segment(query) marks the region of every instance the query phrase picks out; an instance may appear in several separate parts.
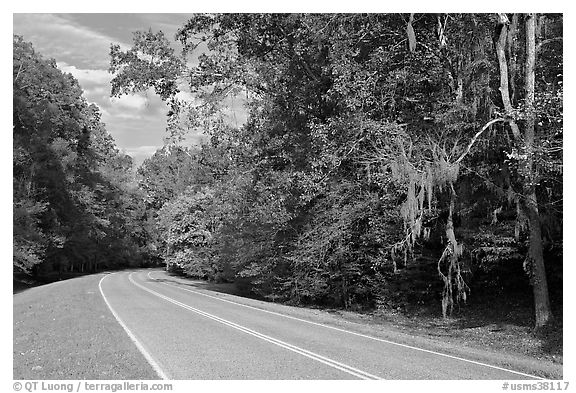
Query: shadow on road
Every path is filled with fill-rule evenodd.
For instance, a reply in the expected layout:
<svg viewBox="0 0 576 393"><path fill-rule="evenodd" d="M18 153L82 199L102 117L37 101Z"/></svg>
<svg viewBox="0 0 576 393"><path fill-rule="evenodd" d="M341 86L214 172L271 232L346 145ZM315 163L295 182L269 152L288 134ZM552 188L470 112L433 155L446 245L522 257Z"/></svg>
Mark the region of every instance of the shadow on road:
<svg viewBox="0 0 576 393"><path fill-rule="evenodd" d="M344 318L369 324L394 326L406 331L412 331L418 334L439 339L451 339L458 338L465 341L471 340L491 347L500 347L504 350L519 350L514 346L521 346L526 353L538 352L542 355L553 358L553 361L561 361L563 352L562 325L561 321L540 332L534 332L530 305L505 299L493 299L488 304L479 300L458 311L451 317L444 319L439 315L437 304L432 302L428 305L420 305L419 309L388 312L380 310L368 310L357 312L341 309L313 307ZM239 288L235 283L215 283L187 278L177 274L163 271L168 277L154 277L157 281L192 289L202 289L260 300L265 300Z"/></svg>
<svg viewBox="0 0 576 393"><path fill-rule="evenodd" d="M104 270L93 272L85 272L81 273L77 272L61 272L63 273L54 272L44 275L35 277L24 274L13 274L13 295L21 293L29 289L57 282L65 281L86 276L105 273L111 273L127 269L110 270L112 269L104 269Z"/></svg>
<svg viewBox="0 0 576 393"><path fill-rule="evenodd" d="M251 296L238 288L236 284L232 283L215 283L187 278L177 274L163 271L163 272L171 278L163 278L155 277L155 281L173 284L184 287L207 290L239 296L253 298L257 297Z"/></svg>

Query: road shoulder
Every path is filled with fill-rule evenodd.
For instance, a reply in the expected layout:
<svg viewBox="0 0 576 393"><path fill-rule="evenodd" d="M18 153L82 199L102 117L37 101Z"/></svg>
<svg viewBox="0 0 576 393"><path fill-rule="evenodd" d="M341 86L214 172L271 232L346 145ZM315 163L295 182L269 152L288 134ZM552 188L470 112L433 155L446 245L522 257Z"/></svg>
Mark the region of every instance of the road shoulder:
<svg viewBox="0 0 576 393"><path fill-rule="evenodd" d="M32 288L14 295L13 300L13 379L158 379L157 375L116 320L106 305L99 291L98 284L104 274L96 274Z"/></svg>

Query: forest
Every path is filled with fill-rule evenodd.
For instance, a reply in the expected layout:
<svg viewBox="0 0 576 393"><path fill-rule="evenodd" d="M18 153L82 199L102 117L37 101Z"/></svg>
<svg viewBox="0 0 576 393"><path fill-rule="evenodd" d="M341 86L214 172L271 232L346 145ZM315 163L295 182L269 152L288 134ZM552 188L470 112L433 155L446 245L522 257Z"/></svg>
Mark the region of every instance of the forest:
<svg viewBox="0 0 576 393"><path fill-rule="evenodd" d="M445 317L465 311L469 303L519 300L531 308L532 325L538 329L562 320L563 206L563 15L559 14L196 14L172 38L151 30L135 32L131 49L112 43L110 49L111 96L117 97L153 90L168 106L166 144L136 169L131 157L121 152L103 124L99 108L85 100L78 82L40 54L22 37L13 37L13 262L15 275L60 277L120 268L162 266L176 274L221 283L233 283L245 295L295 305L363 311L390 308L403 311L429 307ZM241 98L246 102L247 122L235 127L228 119L230 102ZM184 142L191 130L202 130L207 142L192 147Z"/></svg>

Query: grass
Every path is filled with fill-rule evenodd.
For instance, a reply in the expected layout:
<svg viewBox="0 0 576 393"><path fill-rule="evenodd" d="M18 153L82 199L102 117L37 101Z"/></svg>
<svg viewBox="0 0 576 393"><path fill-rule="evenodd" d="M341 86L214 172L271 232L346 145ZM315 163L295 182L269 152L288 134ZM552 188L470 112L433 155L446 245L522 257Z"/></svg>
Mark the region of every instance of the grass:
<svg viewBox="0 0 576 393"><path fill-rule="evenodd" d="M551 326L544 332L535 332L532 326L532 317L530 312L523 308L506 312L512 307L495 304L491 306L472 307L445 319L439 315L439 306L417 312L410 312L397 313L387 310L382 310L370 313L366 318L372 323L391 326L411 334L436 339L463 346L479 348L527 357L539 361L545 361L561 365L563 361L562 344L562 327L561 322Z"/></svg>
<svg viewBox="0 0 576 393"><path fill-rule="evenodd" d="M563 364L562 329L562 311L560 307L555 310L555 314L559 316L553 324L538 332L533 329L534 321L531 299L525 296L510 293L506 296L496 295L477 294L468 304L458 308L451 316L445 319L441 316L439 304L433 302L417 307L412 307L402 312L394 312L390 310L381 310L370 313L370 317L377 323L393 324L399 328L431 337L440 337L445 340L469 346L485 348L528 356L538 360L546 360L559 364Z"/></svg>
<svg viewBox="0 0 576 393"><path fill-rule="evenodd" d="M102 274L95 274L26 289L21 286L20 292L15 294L13 300L13 379L49 379L157 379L157 376L113 316L103 300L98 287Z"/></svg>

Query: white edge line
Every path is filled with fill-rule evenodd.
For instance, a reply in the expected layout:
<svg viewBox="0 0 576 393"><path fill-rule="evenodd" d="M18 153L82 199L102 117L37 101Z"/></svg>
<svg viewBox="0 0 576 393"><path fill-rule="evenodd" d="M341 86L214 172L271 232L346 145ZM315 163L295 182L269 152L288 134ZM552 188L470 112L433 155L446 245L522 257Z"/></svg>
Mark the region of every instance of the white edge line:
<svg viewBox="0 0 576 393"><path fill-rule="evenodd" d="M165 283L162 284L211 298L221 301L252 309L271 314L299 321L314 325L323 327L350 334L390 344L428 353L453 359L482 366L532 378L542 380L547 380L541 377L516 371L509 369L480 362L459 357L447 354L413 346L399 343L359 333L319 323L310 321L276 312L263 309L256 307L235 302L230 300L224 299L178 286ZM149 271L148 277L153 280L157 281L158 279L152 277Z"/></svg>
<svg viewBox="0 0 576 393"><path fill-rule="evenodd" d="M372 379L381 380L382 378L334 360L277 339L258 332L243 326L203 311L195 308L152 290L134 281L131 273L128 278L134 285L154 295L183 308L213 320L276 345L304 356L359 378L362 379Z"/></svg>
<svg viewBox="0 0 576 393"><path fill-rule="evenodd" d="M150 354L138 340L135 336L122 320L112 307L104 294L103 290L101 285L104 279L109 276L117 273L112 273L104 276L99 282L99 289L102 296L107 306L117 321L120 325L125 331L131 340L136 346L141 353L159 377L163 380L169 380L167 373L163 371L157 362L153 358Z"/></svg>

